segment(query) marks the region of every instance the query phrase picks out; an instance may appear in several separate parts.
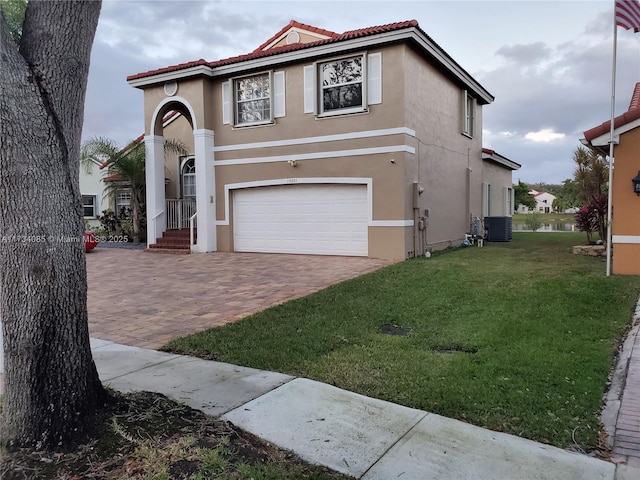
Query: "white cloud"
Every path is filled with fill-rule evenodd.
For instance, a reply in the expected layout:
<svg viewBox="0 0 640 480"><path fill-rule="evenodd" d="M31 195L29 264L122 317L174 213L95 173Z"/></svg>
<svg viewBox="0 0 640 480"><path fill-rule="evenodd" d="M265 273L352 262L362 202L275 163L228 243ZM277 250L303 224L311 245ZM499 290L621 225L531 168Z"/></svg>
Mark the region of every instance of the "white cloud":
<svg viewBox="0 0 640 480"><path fill-rule="evenodd" d="M524 137L525 139L534 141L535 142L543 142L547 143L552 141L561 139L565 138L565 133L557 133L550 129L544 129L534 132L528 132Z"/></svg>

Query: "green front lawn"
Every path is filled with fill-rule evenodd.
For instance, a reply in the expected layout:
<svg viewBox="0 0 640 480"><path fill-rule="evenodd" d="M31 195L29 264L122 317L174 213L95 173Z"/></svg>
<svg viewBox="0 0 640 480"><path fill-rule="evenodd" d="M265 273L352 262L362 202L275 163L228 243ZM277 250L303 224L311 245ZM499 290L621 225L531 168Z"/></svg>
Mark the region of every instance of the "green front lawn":
<svg viewBox="0 0 640 480"><path fill-rule="evenodd" d="M352 391L563 447L577 441L585 450L598 447L598 415L616 344L628 325L640 291L640 276L604 276L605 263L597 258L571 255L571 246L584 243L584 233L515 233L513 241L438 253L430 258L412 259L245 318L241 321L170 342L166 350L311 378ZM382 325L394 325L412 330L408 337L381 333Z"/></svg>

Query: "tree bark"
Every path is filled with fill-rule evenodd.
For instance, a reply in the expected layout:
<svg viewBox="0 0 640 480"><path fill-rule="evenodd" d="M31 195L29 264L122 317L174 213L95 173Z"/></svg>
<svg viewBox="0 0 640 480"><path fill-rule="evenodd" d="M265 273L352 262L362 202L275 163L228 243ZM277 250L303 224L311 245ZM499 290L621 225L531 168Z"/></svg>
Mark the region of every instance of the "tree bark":
<svg viewBox="0 0 640 480"><path fill-rule="evenodd" d="M82 240L84 228L79 187L79 164L84 105L91 49L101 7L101 1L45 1L29 0L19 50L10 36L4 18L0 15L0 250L0 317L3 329L5 356L5 394L0 432L11 445L47 449L68 444L86 429L88 418L99 408L106 397L92 359L88 329L86 296L87 286L84 246Z"/></svg>

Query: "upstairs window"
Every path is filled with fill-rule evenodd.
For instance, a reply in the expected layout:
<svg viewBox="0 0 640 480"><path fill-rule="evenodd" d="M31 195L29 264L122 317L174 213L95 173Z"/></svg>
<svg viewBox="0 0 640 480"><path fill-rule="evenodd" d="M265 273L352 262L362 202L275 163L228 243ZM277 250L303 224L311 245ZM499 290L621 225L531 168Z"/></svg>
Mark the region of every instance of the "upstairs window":
<svg viewBox="0 0 640 480"><path fill-rule="evenodd" d="M222 83L222 108L223 124L230 124L235 127L262 125L273 123L275 118L284 117L286 109L285 100L285 74L283 70L278 72L266 72L249 76L234 78Z"/></svg>
<svg viewBox="0 0 640 480"><path fill-rule="evenodd" d="M320 86L321 84L320 97L320 113L334 113L338 111L341 113L346 113L354 111L362 111L366 106L363 102L363 79L364 75L363 60L363 56L357 56L319 64Z"/></svg>
<svg viewBox="0 0 640 480"><path fill-rule="evenodd" d="M473 138L475 135L475 114L476 102L474 98L470 95L468 91L464 90L463 92L462 111L462 134Z"/></svg>
<svg viewBox="0 0 640 480"><path fill-rule="evenodd" d="M271 88L270 75L266 73L234 80L235 106L235 125L243 125L263 123L272 121L271 110Z"/></svg>
<svg viewBox="0 0 640 480"><path fill-rule="evenodd" d="M382 52L376 52L339 58L308 65L303 68L304 82L304 113L313 113L319 116L328 116L364 112L368 111L369 106L382 103Z"/></svg>

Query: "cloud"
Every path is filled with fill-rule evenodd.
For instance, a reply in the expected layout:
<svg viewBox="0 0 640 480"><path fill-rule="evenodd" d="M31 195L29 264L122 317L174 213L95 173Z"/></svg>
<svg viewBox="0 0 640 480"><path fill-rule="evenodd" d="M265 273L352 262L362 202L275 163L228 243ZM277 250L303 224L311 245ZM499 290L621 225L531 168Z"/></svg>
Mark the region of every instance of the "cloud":
<svg viewBox="0 0 640 480"><path fill-rule="evenodd" d="M571 157L584 131L607 120L609 115L612 41L611 8L592 2L570 2L465 2L464 6L458 2L396 2L234 1L104 1L94 44L85 112L84 136L104 135L124 144L144 131L143 92L126 84L126 75L199 59L216 60L250 52L293 19L338 32L417 17L422 28L497 98L482 109L483 144L523 165L514 175L530 182L558 183L572 175ZM640 79L640 52L637 35L620 29L618 33L617 114L627 110L633 87ZM490 25L485 30L477 25Z"/></svg>
<svg viewBox="0 0 640 480"><path fill-rule="evenodd" d="M529 132L525 134L524 138L536 142L542 142L547 143L556 140L565 138L565 134L561 133L557 133L550 129L543 129L536 132Z"/></svg>

